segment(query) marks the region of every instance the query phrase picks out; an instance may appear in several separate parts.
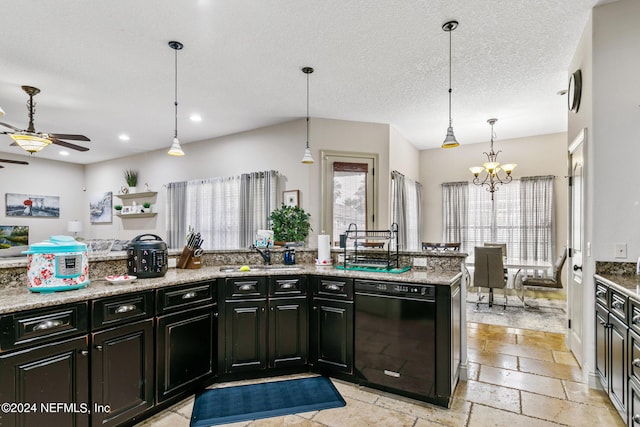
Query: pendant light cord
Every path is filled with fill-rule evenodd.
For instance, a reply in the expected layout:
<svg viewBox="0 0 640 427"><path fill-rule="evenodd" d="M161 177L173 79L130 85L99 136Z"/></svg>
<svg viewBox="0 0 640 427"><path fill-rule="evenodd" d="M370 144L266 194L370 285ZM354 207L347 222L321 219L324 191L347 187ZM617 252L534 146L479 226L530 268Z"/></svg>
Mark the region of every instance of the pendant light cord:
<svg viewBox="0 0 640 427"><path fill-rule="evenodd" d="M174 48L175 52L175 80L174 84L175 92L174 102L175 110L175 119L174 134L174 138L178 139L178 87L178 71L177 54L178 50Z"/></svg>
<svg viewBox="0 0 640 427"><path fill-rule="evenodd" d="M451 54L452 46L452 30L450 30L449 33L449 87L448 91L449 97L449 127L452 127L451 109L452 87L451 89L452 73L452 52Z"/></svg>
<svg viewBox="0 0 640 427"><path fill-rule="evenodd" d="M306 115L306 148L309 149L309 73L306 73L307 81L307 94Z"/></svg>

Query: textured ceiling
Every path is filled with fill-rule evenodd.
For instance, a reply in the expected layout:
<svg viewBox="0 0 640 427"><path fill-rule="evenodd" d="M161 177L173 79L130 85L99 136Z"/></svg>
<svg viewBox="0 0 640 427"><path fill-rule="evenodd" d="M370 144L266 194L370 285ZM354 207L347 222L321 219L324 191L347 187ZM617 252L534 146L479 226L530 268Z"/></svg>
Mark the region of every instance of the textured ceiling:
<svg viewBox="0 0 640 427"><path fill-rule="evenodd" d="M310 116L391 124L419 149L441 146L447 128L448 36L440 27L448 20L457 19L461 24L452 34L453 124L457 139L464 145L489 140L488 117L500 118L494 130L500 139L566 131L566 98L556 93L567 86L568 66L596 0L322 0L172 0L50 1L24 0L3 2L0 18L0 105L7 114L0 120L24 129L27 124L26 97L20 85L38 86L42 91L36 98L35 130L60 133L80 133L91 137L90 151L60 158L57 147L49 147L36 156L84 164L169 147L174 128L174 51L167 46L169 40L179 40L186 46L178 54L179 137L188 156L188 143L300 118L306 115L306 79L300 68L308 65L317 69L310 77ZM7 136L0 135L0 152L22 154ZM196 111L204 119L198 124L187 117ZM131 140L124 143L117 138L120 133L129 133Z"/></svg>

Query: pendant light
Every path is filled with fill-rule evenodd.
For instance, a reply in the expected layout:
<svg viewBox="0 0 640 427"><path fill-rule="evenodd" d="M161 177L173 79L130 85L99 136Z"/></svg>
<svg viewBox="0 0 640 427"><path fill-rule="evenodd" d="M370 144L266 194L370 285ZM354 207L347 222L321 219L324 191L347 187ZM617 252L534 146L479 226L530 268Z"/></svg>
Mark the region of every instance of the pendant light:
<svg viewBox="0 0 640 427"><path fill-rule="evenodd" d="M315 69L309 67L302 68L302 72L306 74L307 78L307 103L306 126L306 148L301 162L304 164L313 164L314 162L311 152L309 144L309 74L313 73Z"/></svg>
<svg viewBox="0 0 640 427"><path fill-rule="evenodd" d="M451 98L452 94L451 81L451 34L458 26L458 21L453 20L445 23L442 27L444 31L449 33L449 87L448 91L449 97L449 125L447 129L446 137L442 145L442 148L452 148L456 147L460 145L456 139L453 130L452 126L451 109Z"/></svg>
<svg viewBox="0 0 640 427"><path fill-rule="evenodd" d="M178 70L177 65L177 52L183 48L183 44L177 41L171 41L167 44L175 51L175 96L174 100L175 112L175 120L174 135L171 147L167 154L174 156L185 156L180 144L178 137L178 112L177 89Z"/></svg>

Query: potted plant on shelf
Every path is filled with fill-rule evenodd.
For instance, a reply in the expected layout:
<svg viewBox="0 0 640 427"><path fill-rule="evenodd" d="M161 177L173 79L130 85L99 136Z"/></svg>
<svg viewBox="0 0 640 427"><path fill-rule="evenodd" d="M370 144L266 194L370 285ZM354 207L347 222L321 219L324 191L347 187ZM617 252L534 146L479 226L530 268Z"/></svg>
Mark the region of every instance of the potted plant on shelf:
<svg viewBox="0 0 640 427"><path fill-rule="evenodd" d="M144 202L143 204L144 212L151 212L151 203L149 202Z"/></svg>
<svg viewBox="0 0 640 427"><path fill-rule="evenodd" d="M128 188L129 186L129 193L135 193L138 180L138 172L137 170L129 169L125 169L123 173L124 173L125 183L126 181Z"/></svg>
<svg viewBox="0 0 640 427"><path fill-rule="evenodd" d="M309 220L310 214L306 213L303 209L297 206L289 206L282 204L280 208L276 209L269 215L272 223L272 230L274 233L274 243L281 244L292 242L304 242L307 237L311 227Z"/></svg>
<svg viewBox="0 0 640 427"><path fill-rule="evenodd" d="M120 215L122 211L123 206L118 204L114 206L114 210L115 209L117 214Z"/></svg>

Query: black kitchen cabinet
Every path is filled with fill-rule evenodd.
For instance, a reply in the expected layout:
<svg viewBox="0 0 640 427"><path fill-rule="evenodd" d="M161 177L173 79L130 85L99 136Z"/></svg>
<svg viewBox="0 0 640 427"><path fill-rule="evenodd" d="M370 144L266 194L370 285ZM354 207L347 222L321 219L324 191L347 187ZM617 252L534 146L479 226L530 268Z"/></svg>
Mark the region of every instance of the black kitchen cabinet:
<svg viewBox="0 0 640 427"><path fill-rule="evenodd" d="M91 385L92 401L100 407L92 413L92 426L115 426L131 419L143 413L154 405L154 372L153 319L149 318L129 324L103 330L92 335L91 358ZM108 411L99 409L108 407Z"/></svg>
<svg viewBox="0 0 640 427"><path fill-rule="evenodd" d="M314 371L330 375L349 376L353 375L354 331L353 281L349 279L316 276L312 278L313 295L311 319L310 358L309 363Z"/></svg>
<svg viewBox="0 0 640 427"><path fill-rule="evenodd" d="M216 336L218 311L215 302L215 282L203 282L158 290L158 313L156 329L156 396L158 404L173 397L189 394L195 388L211 380L215 374L217 355Z"/></svg>
<svg viewBox="0 0 640 427"><path fill-rule="evenodd" d="M118 425L142 414L154 405L154 346L153 325L154 307L152 290L147 292L122 295L98 299L91 302L92 323L91 346L91 390L92 402L98 405L92 413L91 422L93 427Z"/></svg>
<svg viewBox="0 0 640 427"><path fill-rule="evenodd" d="M224 369L226 373L236 373L274 368L289 368L297 366L305 367L308 359L308 304L305 278L300 276L278 276L274 277L233 278L225 280L225 336L224 340L225 352Z"/></svg>
<svg viewBox="0 0 640 427"><path fill-rule="evenodd" d="M283 277L269 277L268 324L269 331L268 338L268 366L272 368L281 368L295 366L306 366L308 357L308 300L306 286L306 278L298 276L287 276Z"/></svg>
<svg viewBox="0 0 640 427"><path fill-rule="evenodd" d="M267 347L267 320L266 311L267 303L266 297L258 300L225 301L225 372L230 373L265 369L267 365L266 355Z"/></svg>
<svg viewBox="0 0 640 427"><path fill-rule="evenodd" d="M629 323L627 319L629 308L629 299L621 293L608 287L603 283L596 281L595 292L595 318L596 370L602 386L607 393L613 405L624 420L628 419L627 409L629 396L629 374L634 372L629 360L633 350L633 345L629 346Z"/></svg>
<svg viewBox="0 0 640 427"><path fill-rule="evenodd" d="M83 302L1 315L0 320L0 402L12 404L31 404L29 413L24 406L19 410L0 413L0 426L41 426L46 425L89 426L89 362L88 339L88 304Z"/></svg>
<svg viewBox="0 0 640 427"><path fill-rule="evenodd" d="M24 406L14 411L3 411L0 415L0 425L8 427L30 427L53 426L85 427L89 425L89 412L90 408L88 375L89 369L89 355L86 335L83 335L0 355L0 402L20 404L28 404L28 408Z"/></svg>

